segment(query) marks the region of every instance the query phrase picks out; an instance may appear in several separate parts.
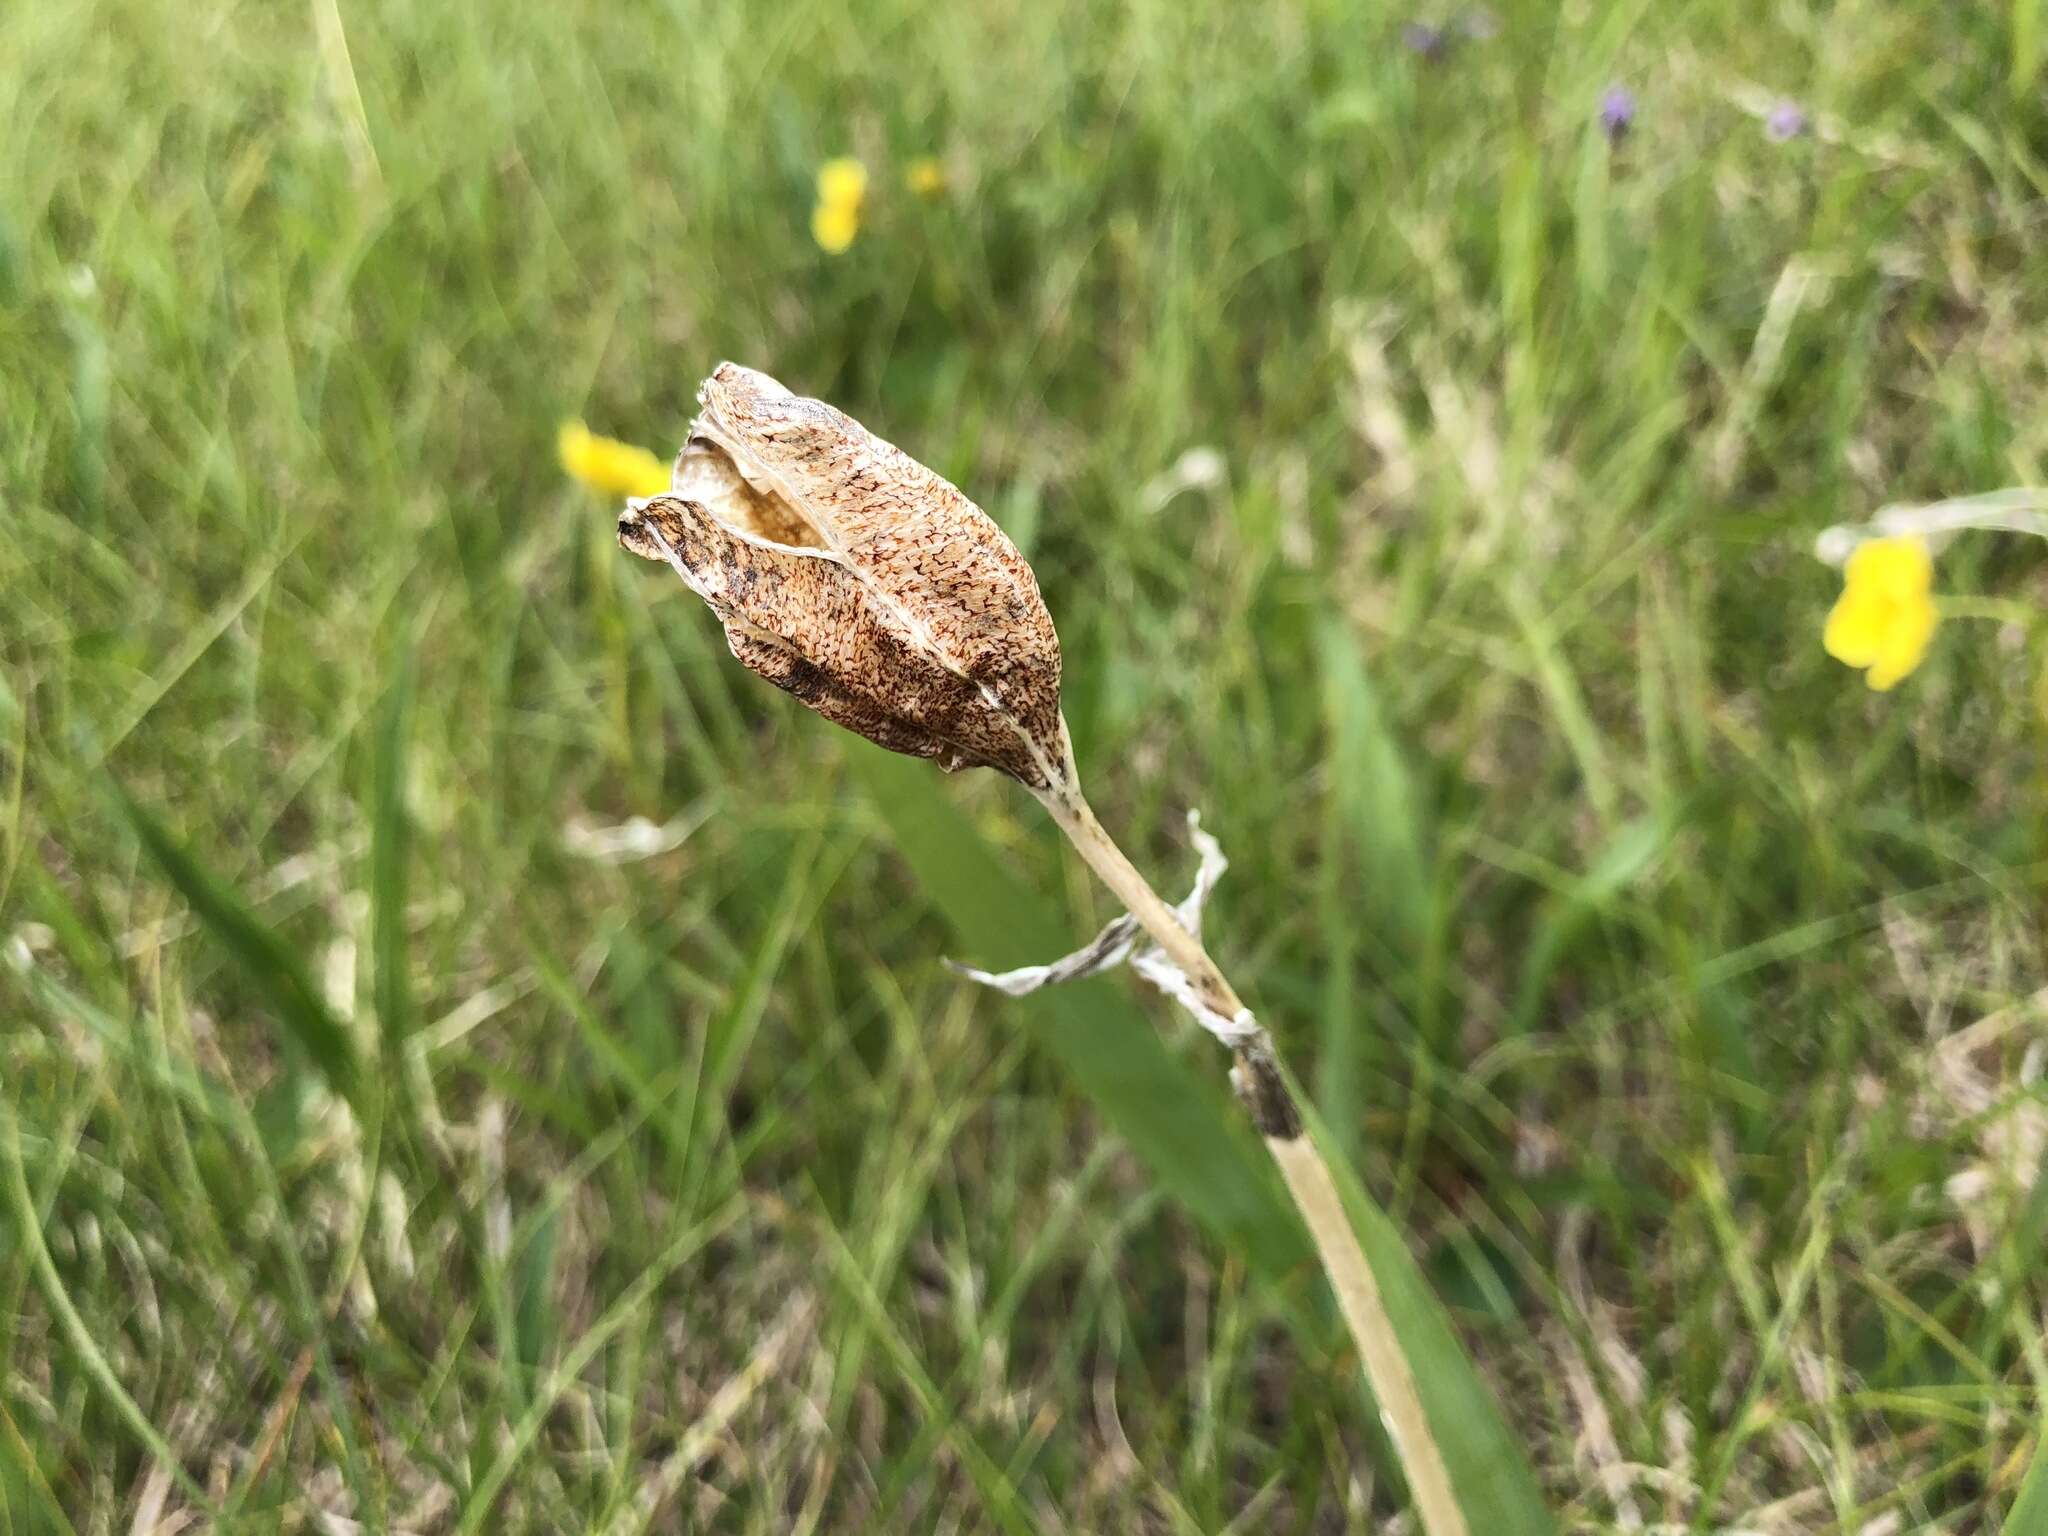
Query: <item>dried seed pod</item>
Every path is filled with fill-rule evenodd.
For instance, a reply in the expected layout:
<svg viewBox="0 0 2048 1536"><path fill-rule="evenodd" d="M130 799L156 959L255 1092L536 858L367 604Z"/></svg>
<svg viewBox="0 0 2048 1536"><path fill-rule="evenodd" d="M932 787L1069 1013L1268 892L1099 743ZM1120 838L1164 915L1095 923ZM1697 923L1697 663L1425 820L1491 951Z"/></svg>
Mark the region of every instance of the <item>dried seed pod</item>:
<svg viewBox="0 0 2048 1536"><path fill-rule="evenodd" d="M634 554L669 562L722 620L734 657L834 721L892 750L933 759L944 769L991 765L1042 791L1067 780L1069 750L1059 707L1059 644L1030 567L995 523L949 482L827 404L795 395L764 374L725 362L700 389L701 413L674 467L672 494L630 502L618 525L621 543Z"/></svg>

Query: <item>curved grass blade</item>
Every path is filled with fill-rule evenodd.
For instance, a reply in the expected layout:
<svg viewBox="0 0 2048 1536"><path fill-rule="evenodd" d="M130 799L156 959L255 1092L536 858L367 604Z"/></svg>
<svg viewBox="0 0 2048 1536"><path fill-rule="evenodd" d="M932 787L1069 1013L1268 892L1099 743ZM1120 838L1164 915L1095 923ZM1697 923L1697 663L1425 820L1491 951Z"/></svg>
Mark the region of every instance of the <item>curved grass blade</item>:
<svg viewBox="0 0 2048 1536"><path fill-rule="evenodd" d="M120 809L153 860L183 896L204 928L231 954L271 1006L285 1034L284 1045L313 1066L332 1089L361 1116L366 1115L364 1074L346 1031L326 1005L301 958L275 931L258 919L231 889L214 877L166 828L116 783L113 791Z"/></svg>
<svg viewBox="0 0 2048 1536"><path fill-rule="evenodd" d="M13 1214L20 1251L28 1257L45 1298L86 1373L133 1436L171 1476L188 1498L205 1510L213 1503L187 1470L172 1447L124 1386L108 1357L69 1295L43 1236L43 1222L35 1196L28 1185L13 1104L0 1095L0 1174L4 1174L4 1197Z"/></svg>
<svg viewBox="0 0 2048 1536"><path fill-rule="evenodd" d="M2048 1432L2043 1432L2037 1441L2031 1465L2016 1497L2004 1528L2006 1532L2035 1536L2048 1531Z"/></svg>

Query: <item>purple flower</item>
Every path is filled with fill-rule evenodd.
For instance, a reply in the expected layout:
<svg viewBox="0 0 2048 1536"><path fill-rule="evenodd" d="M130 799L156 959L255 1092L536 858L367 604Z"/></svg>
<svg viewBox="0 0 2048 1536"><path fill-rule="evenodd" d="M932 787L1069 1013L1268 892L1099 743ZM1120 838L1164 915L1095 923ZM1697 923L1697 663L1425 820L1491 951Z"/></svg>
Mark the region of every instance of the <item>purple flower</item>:
<svg viewBox="0 0 2048 1536"><path fill-rule="evenodd" d="M1787 100L1776 105L1765 121L1765 134L1773 143L1784 143L1805 133L1808 126L1807 114L1795 103Z"/></svg>
<svg viewBox="0 0 2048 1536"><path fill-rule="evenodd" d="M1445 28L1437 25L1412 22L1404 26L1401 33L1404 46L1411 52L1426 59L1434 59L1442 56L1447 50L1450 39Z"/></svg>
<svg viewBox="0 0 2048 1536"><path fill-rule="evenodd" d="M1637 107L1634 94L1619 84L1608 87L1602 98L1598 115L1600 126L1611 143L1618 143L1629 133L1635 119Z"/></svg>

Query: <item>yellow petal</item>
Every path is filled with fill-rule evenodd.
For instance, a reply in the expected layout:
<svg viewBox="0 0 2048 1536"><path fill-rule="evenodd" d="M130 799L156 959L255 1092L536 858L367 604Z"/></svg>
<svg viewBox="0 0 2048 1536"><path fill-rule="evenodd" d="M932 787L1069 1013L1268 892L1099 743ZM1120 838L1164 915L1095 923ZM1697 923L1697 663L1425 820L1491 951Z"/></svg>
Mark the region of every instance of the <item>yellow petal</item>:
<svg viewBox="0 0 2048 1536"><path fill-rule="evenodd" d="M1931 596L1932 561L1925 544L1915 537L1871 539L1853 551L1846 568L1844 590L1828 616L1822 639L1828 653L1848 665L1868 669L1867 681L1874 690L1887 691L1912 672L1925 657L1938 620Z"/></svg>
<svg viewBox="0 0 2048 1536"><path fill-rule="evenodd" d="M858 233L859 217L857 205L821 201L813 211L811 225L812 236L820 248L829 254L840 254L849 248Z"/></svg>
<svg viewBox="0 0 2048 1536"><path fill-rule="evenodd" d="M946 189L945 172L939 160L932 156L923 156L912 161L906 169L905 184L914 195L929 200L939 198Z"/></svg>
<svg viewBox="0 0 2048 1536"><path fill-rule="evenodd" d="M1852 587L1844 592L1829 613L1824 629L1823 644L1828 654L1847 665L1859 668L1869 667L1878 660L1884 640L1883 605Z"/></svg>
<svg viewBox="0 0 2048 1536"><path fill-rule="evenodd" d="M592 435L586 425L580 421L564 421L558 429L558 457L565 473L580 479L579 466L585 461Z"/></svg>
<svg viewBox="0 0 2048 1536"><path fill-rule="evenodd" d="M827 160L820 166L817 176L817 197L821 205L847 207L857 211L867 192L868 172L860 160L848 156Z"/></svg>
<svg viewBox="0 0 2048 1536"><path fill-rule="evenodd" d="M1900 598L1927 594L1931 589L1932 561L1926 546L1920 539L1908 537L1889 537L1868 540L1853 552L1846 567L1845 580L1849 590L1864 589Z"/></svg>
<svg viewBox="0 0 2048 1536"><path fill-rule="evenodd" d="M653 496L669 489L669 469L660 458L643 448L593 434L582 422L565 422L558 432L558 455L564 471L593 490L614 496Z"/></svg>
<svg viewBox="0 0 2048 1536"><path fill-rule="evenodd" d="M1880 691L1888 690L1918 667L1927 654L1938 620L1936 609L1930 598L1923 596L1895 605L1884 633L1877 658L1871 665L1867 679L1871 688Z"/></svg>

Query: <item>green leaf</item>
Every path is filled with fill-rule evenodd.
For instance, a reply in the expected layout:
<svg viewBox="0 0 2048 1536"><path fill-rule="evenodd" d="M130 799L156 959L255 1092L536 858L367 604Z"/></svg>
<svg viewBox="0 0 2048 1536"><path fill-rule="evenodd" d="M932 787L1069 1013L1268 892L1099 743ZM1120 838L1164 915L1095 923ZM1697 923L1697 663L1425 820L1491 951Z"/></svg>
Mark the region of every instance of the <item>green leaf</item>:
<svg viewBox="0 0 2048 1536"><path fill-rule="evenodd" d="M1399 745L1354 637L1339 621L1325 623L1319 640L1329 744L1330 792L1360 859L1366 892L1366 918L1382 931L1386 943L1405 959L1413 960L1428 931L1432 898L1429 858L1424 844L1420 802Z"/></svg>
<svg viewBox="0 0 2048 1536"><path fill-rule="evenodd" d="M530 1392L539 1390L541 1368L553 1354L560 1334L559 1317L554 1305L553 1288L556 1255L560 1236L560 1206L545 1207L536 1227L516 1258L513 1280L514 1335L519 1364L527 1376Z"/></svg>
<svg viewBox="0 0 2048 1536"><path fill-rule="evenodd" d="M1315 1110L1303 1105L1307 1130L1326 1159L1378 1288L1381 1302L1408 1362L1433 1435L1441 1451L1469 1530L1487 1536L1553 1536L1555 1528L1530 1461L1506 1424L1494 1396L1473 1365L1397 1228L1365 1191Z"/></svg>
<svg viewBox="0 0 2048 1536"><path fill-rule="evenodd" d="M1205 1075L1172 1053L1111 982L1091 979L1001 1005L1018 1011L1167 1191L1257 1269L1271 1276L1285 1271L1305 1257L1306 1243L1268 1158L1224 1090L1224 1061ZM861 742L848 741L847 758L933 906L953 930L965 961L998 969L1047 960L1074 947L1077 935L1008 866L950 800L934 768Z"/></svg>
<svg viewBox="0 0 2048 1536"><path fill-rule="evenodd" d="M1433 1002L1424 979L1431 974L1435 935L1433 876L1425 838L1422 804L1356 638L1340 620L1325 621L1317 638L1328 744L1322 881L1318 900L1325 975L1317 1055L1316 1098L1348 1156L1356 1152L1376 1021L1356 991L1355 974L1361 950L1380 961L1396 994L1425 1017ZM1347 863L1355 862L1365 897L1362 906L1351 897Z"/></svg>
<svg viewBox="0 0 2048 1536"><path fill-rule="evenodd" d="M328 1009L300 956L272 929L260 921L227 886L221 883L157 820L116 783L113 791L124 815L152 859L189 904L202 926L230 953L270 1005L283 1030L286 1049L312 1064L329 1086L363 1116L366 1110L363 1073L345 1028Z"/></svg>
<svg viewBox="0 0 2048 1536"><path fill-rule="evenodd" d="M73 343L72 399L76 434L72 443L72 466L79 501L96 516L101 511L107 467L107 442L111 392L111 366L109 349L103 332L88 303L74 306L68 319Z"/></svg>
<svg viewBox="0 0 2048 1536"><path fill-rule="evenodd" d="M19 298L22 288L22 274L25 264L20 240L5 208L0 206L0 304L11 305Z"/></svg>
<svg viewBox="0 0 2048 1536"><path fill-rule="evenodd" d="M376 739L373 770L370 900L373 931L374 999L380 1030L388 1048L401 1045L412 1028L406 916L410 829L403 804L413 682L412 658L409 650L402 655L386 701ZM386 1052L394 1063L400 1059L394 1049Z"/></svg>

